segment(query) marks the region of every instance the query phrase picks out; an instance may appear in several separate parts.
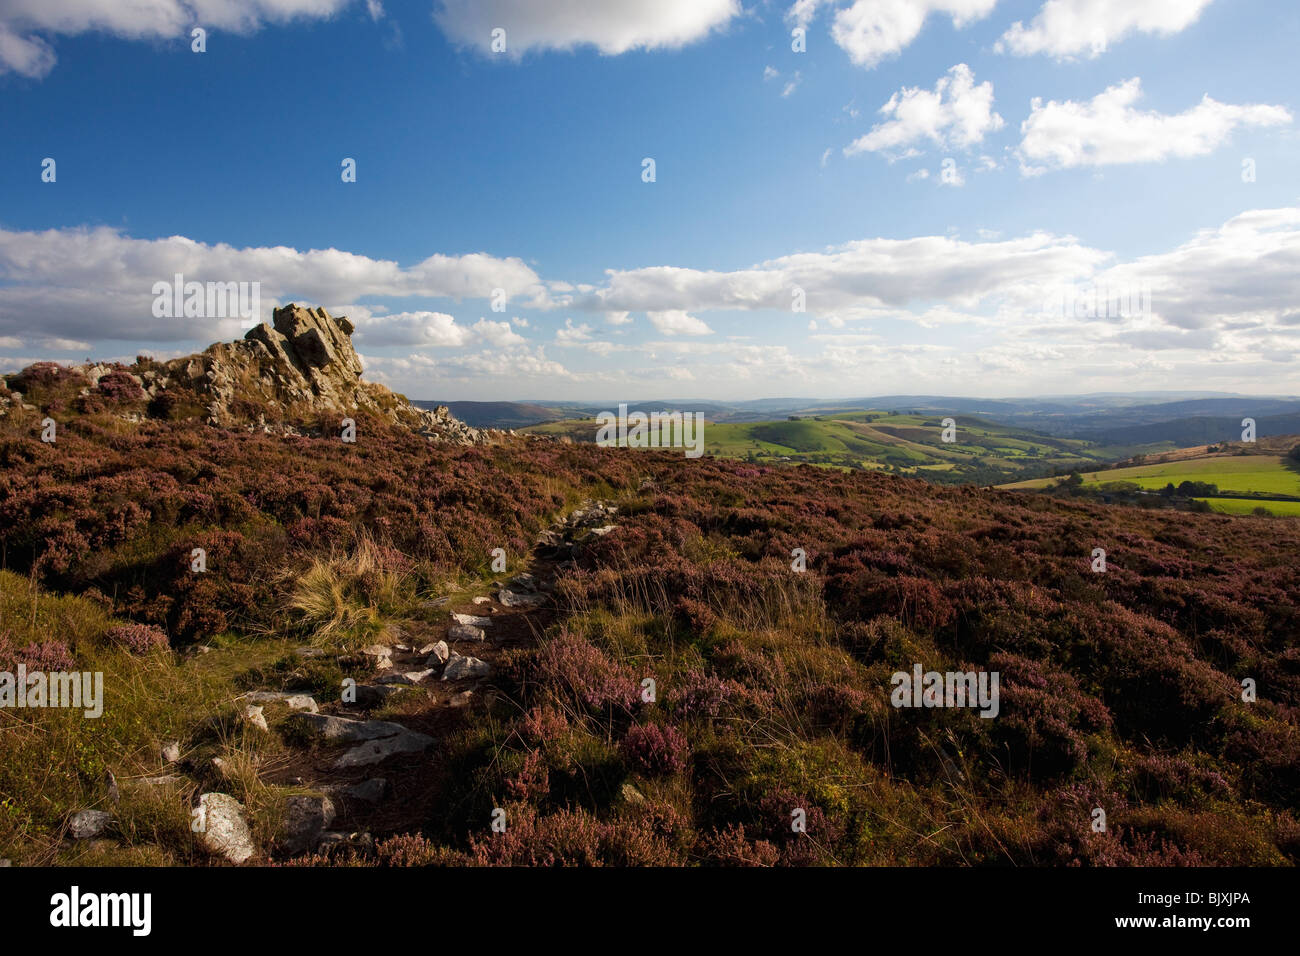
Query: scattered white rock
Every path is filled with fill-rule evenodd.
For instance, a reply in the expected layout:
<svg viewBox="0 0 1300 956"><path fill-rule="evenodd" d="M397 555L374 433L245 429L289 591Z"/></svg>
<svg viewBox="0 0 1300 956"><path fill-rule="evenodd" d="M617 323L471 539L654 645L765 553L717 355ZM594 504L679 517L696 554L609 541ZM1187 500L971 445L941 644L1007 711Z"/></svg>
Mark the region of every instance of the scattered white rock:
<svg viewBox="0 0 1300 956"><path fill-rule="evenodd" d="M442 680L456 680L486 677L492 673L491 665L480 659L469 656L453 655L447 663L442 676Z"/></svg>
<svg viewBox="0 0 1300 956"><path fill-rule="evenodd" d="M310 695L293 695L285 699L285 703L292 711L305 711L313 714L318 712L319 708L315 699Z"/></svg>
<svg viewBox="0 0 1300 956"><path fill-rule="evenodd" d="M455 624L469 625L477 627L482 627L491 626L493 622L490 617L462 614L453 612L451 615Z"/></svg>
<svg viewBox="0 0 1300 956"><path fill-rule="evenodd" d="M449 701L450 706L458 708L467 706L471 701L474 694L473 690L466 690L452 696Z"/></svg>
<svg viewBox="0 0 1300 956"><path fill-rule="evenodd" d="M491 599L487 597L483 596L479 596L472 599L472 603L476 605L486 605L491 603Z"/></svg>
<svg viewBox="0 0 1300 956"><path fill-rule="evenodd" d="M545 602L546 596L539 594L527 594L503 589L499 592L498 599L503 606L510 607L528 607L540 605Z"/></svg>
<svg viewBox="0 0 1300 956"><path fill-rule="evenodd" d="M231 796L220 793L205 793L201 797L197 824L200 843L211 852L222 856L232 863L243 863L256 852L243 806Z"/></svg>
<svg viewBox="0 0 1300 956"><path fill-rule="evenodd" d="M268 725L263 713L263 707L250 704L244 706L242 713L243 720L248 724L262 731L269 731Z"/></svg>
<svg viewBox="0 0 1300 956"><path fill-rule="evenodd" d="M165 744L161 749L161 757L164 764L171 764L179 761L181 752L179 742L172 741Z"/></svg>
<svg viewBox="0 0 1300 956"><path fill-rule="evenodd" d="M426 663L431 668L439 666L446 663L449 658L451 653L448 644L444 641L438 641L432 648L431 653Z"/></svg>

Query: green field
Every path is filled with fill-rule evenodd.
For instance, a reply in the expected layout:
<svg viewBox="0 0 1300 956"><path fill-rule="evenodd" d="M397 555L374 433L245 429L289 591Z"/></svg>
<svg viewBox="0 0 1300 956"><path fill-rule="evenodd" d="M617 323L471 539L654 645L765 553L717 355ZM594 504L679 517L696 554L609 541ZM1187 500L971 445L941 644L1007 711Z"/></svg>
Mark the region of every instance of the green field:
<svg viewBox="0 0 1300 956"><path fill-rule="evenodd" d="M891 471L945 483L997 484L1020 476L1092 466L1108 459L1111 451L1096 448L1083 441L1055 438L969 416L952 416L957 423L956 442L943 442L942 414L898 414L860 409L788 420L745 423L704 423L703 434L705 453L721 457L740 458L758 463L807 463L826 467ZM597 425L594 419L547 423L522 430L531 433L565 437L578 442L594 441Z"/></svg>
<svg viewBox="0 0 1300 956"><path fill-rule="evenodd" d="M1225 514L1238 515L1245 515L1254 514L1258 508L1263 508L1274 516L1300 516L1300 502L1240 499L1234 498L1211 498L1197 499L1208 502L1214 511Z"/></svg>
<svg viewBox="0 0 1300 956"><path fill-rule="evenodd" d="M1300 496L1300 473L1292 464L1289 468L1284 457L1273 455L1246 455L1242 456L1214 456L1163 463L1091 472L1080 472L1085 487L1100 487L1111 482L1130 482L1144 489L1159 490L1171 483L1176 485L1183 481L1195 481L1212 483L1225 492L1291 495ZM1031 490L1044 488L1060 480L1054 477L1010 484L1007 488Z"/></svg>

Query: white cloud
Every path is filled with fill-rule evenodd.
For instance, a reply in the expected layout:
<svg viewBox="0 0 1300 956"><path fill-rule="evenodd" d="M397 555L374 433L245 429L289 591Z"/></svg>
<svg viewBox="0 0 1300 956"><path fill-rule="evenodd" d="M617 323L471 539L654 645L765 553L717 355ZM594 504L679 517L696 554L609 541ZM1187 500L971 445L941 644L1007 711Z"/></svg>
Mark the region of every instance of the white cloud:
<svg viewBox="0 0 1300 956"><path fill-rule="evenodd" d="M792 79L784 85L781 95L783 98L788 97L797 89L800 84L802 79L800 71L796 71Z"/></svg>
<svg viewBox="0 0 1300 956"><path fill-rule="evenodd" d="M959 29L988 15L998 0L856 0L851 6L836 11L832 28L832 39L847 53L854 64L870 69L885 59L897 54L917 37L931 13L950 16L954 28Z"/></svg>
<svg viewBox="0 0 1300 956"><path fill-rule="evenodd" d="M1021 21L1014 22L994 47L996 51L1024 56L1045 53L1060 59L1070 59L1082 54L1094 59L1115 43L1134 33L1170 35L1181 31L1196 21L1212 0L1048 0L1027 28Z"/></svg>
<svg viewBox="0 0 1300 956"><path fill-rule="evenodd" d="M187 281L259 282L264 320L275 303L296 300L351 303L370 296L488 299L496 287L537 307L549 306L552 297L534 271L517 258L502 259L480 253L461 256L435 255L408 267L335 249L301 251L284 246L236 248L223 243L210 245L179 236L153 240L133 239L107 227L0 232L0 335L35 327L72 338L103 339L106 327L125 340L171 341L228 337L232 328L197 319L160 319L152 317L153 285L181 273ZM446 337L433 313L403 313L404 319L387 316L392 335ZM409 323L404 333L397 330L402 321Z"/></svg>
<svg viewBox="0 0 1300 956"><path fill-rule="evenodd" d="M656 330L663 334L672 335L678 334L692 336L712 334L712 330L706 323L682 310L647 311L647 317Z"/></svg>
<svg viewBox="0 0 1300 956"><path fill-rule="evenodd" d="M443 0L435 7L434 18L449 37L459 43L490 53L493 28L505 29L507 54L516 58L531 50L570 50L583 45L592 45L605 55L616 55L635 49L677 48L706 37L710 32L727 24L742 11L739 0L602 0L598 3L581 3L570 0Z"/></svg>
<svg viewBox="0 0 1300 956"><path fill-rule="evenodd" d="M562 344L572 344L590 340L593 330L590 325L583 323L575 326L571 318L566 318L564 327L558 330L556 334L556 342Z"/></svg>
<svg viewBox="0 0 1300 956"><path fill-rule="evenodd" d="M1025 174L1038 174L1046 167L1060 168L1163 161L1171 157L1184 158L1207 154L1226 141L1236 127L1281 125L1291 122L1291 115L1284 107L1259 104L1235 105L1221 103L1205 95L1199 104L1177 115L1134 109L1134 105L1141 96L1141 78L1134 77L1105 90L1088 102L1031 100L1031 115L1021 124L1022 139L1018 151Z"/></svg>
<svg viewBox="0 0 1300 956"><path fill-rule="evenodd" d="M523 344L526 340L512 329L510 323L506 321L491 321L481 317L471 328L472 332L482 340L498 348L513 345Z"/></svg>
<svg viewBox="0 0 1300 956"><path fill-rule="evenodd" d="M866 151L885 152L913 147L920 142L943 148L966 149L982 141L986 134L1004 127L1004 119L993 110L993 86L989 81L976 85L971 69L963 63L951 67L946 74L938 79L933 91L915 87L903 87L879 111L887 119L844 149L846 156Z"/></svg>
<svg viewBox="0 0 1300 956"><path fill-rule="evenodd" d="M348 5L352 0L135 0L6 0L0 4L0 74L11 71L32 78L44 77L53 67L57 58L45 37L100 32L133 40L186 38L194 26L237 33L251 33L268 24L284 24L296 19L327 19Z"/></svg>

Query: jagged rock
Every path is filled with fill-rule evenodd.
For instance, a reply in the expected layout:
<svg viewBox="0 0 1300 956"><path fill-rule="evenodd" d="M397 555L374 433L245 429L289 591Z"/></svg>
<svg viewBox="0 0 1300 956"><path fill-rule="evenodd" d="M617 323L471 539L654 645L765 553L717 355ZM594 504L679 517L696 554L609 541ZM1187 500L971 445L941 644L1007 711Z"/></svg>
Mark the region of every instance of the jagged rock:
<svg viewBox="0 0 1300 956"><path fill-rule="evenodd" d="M161 749L161 757L164 764L171 764L180 761L180 747L179 742L174 742L165 743Z"/></svg>
<svg viewBox="0 0 1300 956"><path fill-rule="evenodd" d="M522 573L510 579L507 583L511 590L518 592L534 592L537 590L535 578L531 573Z"/></svg>
<svg viewBox="0 0 1300 956"><path fill-rule="evenodd" d="M491 605L491 599L484 596L479 596L472 599L472 603L476 605Z"/></svg>
<svg viewBox="0 0 1300 956"><path fill-rule="evenodd" d="M469 625L477 627L491 626L493 622L489 617L464 614L452 612L451 616L455 624Z"/></svg>
<svg viewBox="0 0 1300 956"><path fill-rule="evenodd" d="M241 426L270 433L302 434L289 419L317 419L323 413L343 418L363 409L415 430L433 442L457 445L479 444L500 439L501 433L475 429L455 419L447 407L421 408L383 386L362 381L363 366L352 344L353 324L345 317L333 317L324 309L290 304L273 311L271 324L261 323L248 331L242 340L213 344L202 353L175 359L144 371L137 377L146 394L155 400L170 389L186 389L206 406L209 422L226 427ZM264 408L253 422L241 408ZM93 373L101 366L82 366L80 371ZM279 419L274 425L266 420L269 411Z"/></svg>
<svg viewBox="0 0 1300 956"><path fill-rule="evenodd" d="M451 653L449 647L445 641L439 641L432 647L432 651L426 663L427 667L434 668L440 666L448 661Z"/></svg>
<svg viewBox="0 0 1300 956"><path fill-rule="evenodd" d="M234 798L222 793L205 793L200 798L200 816L199 839L203 846L211 852L222 856L232 863L242 863L254 854L255 848L243 806Z"/></svg>
<svg viewBox="0 0 1300 956"><path fill-rule="evenodd" d="M95 838L104 832L111 821L111 816L108 812L97 810L81 810L73 814L69 820L69 831L72 838L79 840Z"/></svg>
<svg viewBox="0 0 1300 956"><path fill-rule="evenodd" d="M297 795L288 797L285 803L285 814L283 824L283 841L285 850L291 855L299 855L313 850L321 834L334 820L336 813L334 803L327 795Z"/></svg>
<svg viewBox="0 0 1300 956"><path fill-rule="evenodd" d="M487 677L492 673L491 665L481 659L453 654L447 664L442 675L442 680L457 680Z"/></svg>
<svg viewBox="0 0 1300 956"><path fill-rule="evenodd" d="M393 649L385 645L375 644L362 648L359 653L364 657L374 663L391 659Z"/></svg>
<svg viewBox="0 0 1300 956"><path fill-rule="evenodd" d="M448 631L448 639L452 641L483 641L487 638L485 632L482 628L471 625L470 624L452 624Z"/></svg>

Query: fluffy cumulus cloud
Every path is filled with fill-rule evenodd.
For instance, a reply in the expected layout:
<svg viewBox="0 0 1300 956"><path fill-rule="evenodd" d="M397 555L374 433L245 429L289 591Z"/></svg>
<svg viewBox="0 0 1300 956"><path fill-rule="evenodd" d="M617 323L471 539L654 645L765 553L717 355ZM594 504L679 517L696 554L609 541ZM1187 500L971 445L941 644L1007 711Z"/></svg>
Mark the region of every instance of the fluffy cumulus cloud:
<svg viewBox="0 0 1300 956"><path fill-rule="evenodd" d="M918 144L949 148L966 149L982 141L986 134L1002 128L1004 121L993 109L993 88L990 81L975 85L973 73L965 63L953 66L945 76L939 78L933 91L917 87L905 87L894 94L879 112L888 118L844 149L846 155L869 151L886 153L915 150Z"/></svg>
<svg viewBox="0 0 1300 956"><path fill-rule="evenodd" d="M575 300L575 306L595 311L624 310L644 313L662 331L685 332L693 311L772 310L789 313L796 290L803 291L809 313L836 316L864 314L873 308L902 308L914 303L943 299L965 307L1016 288L1032 286L1035 295L1055 283L1088 274L1107 259L1107 253L1081 246L1075 239L1039 234L997 242L969 242L945 236L859 240L818 252L798 253L763 262L748 269L723 272L664 266L610 272L605 285Z"/></svg>
<svg viewBox="0 0 1300 956"><path fill-rule="evenodd" d="M636 49L677 48L704 38L712 31L727 24L742 11L739 0L603 0L597 3L576 3L571 0L441 0L435 7L434 19L449 37L460 44L491 52L494 29L505 30L505 54L517 57L531 50L567 50L586 45L593 46L603 54L615 55Z"/></svg>
<svg viewBox="0 0 1300 956"><path fill-rule="evenodd" d="M1218 102L1206 94L1196 106L1176 115L1136 109L1135 105L1142 95L1140 78L1135 77L1110 87L1087 102L1031 100L1031 115L1022 123L1019 151L1023 171L1032 175L1049 167L1062 168L1162 161L1171 158L1184 158L1208 154L1227 140L1238 127L1275 126L1290 123L1292 116L1285 107L1260 104L1233 105Z"/></svg>
<svg viewBox="0 0 1300 956"><path fill-rule="evenodd" d="M1081 389L1129 387L1134 376L1150 387L1179 387L1191 377L1235 389L1245 378L1287 387L1300 382L1290 371L1300 351L1300 208L1249 210L1166 251L1123 261L1065 235L875 238L783 256L729 272L666 265L609 272L599 286L542 281L511 259L478 261L483 287L520 278L530 289L572 288L565 302L543 298L527 327L505 317L458 320L449 313L358 304L358 295L445 295L466 290L465 263L452 270L404 267L330 249L323 253L230 249L181 239L134 241L109 230L60 230L37 234L0 233L0 348L11 354L0 362L12 368L51 350L89 350L116 341L163 343L196 336L185 320L154 320L149 309L149 284L176 271L238 280L246 272L210 272L258 263L265 283L354 318L368 373L418 397L623 394L651 395L672 381L696 381L704 388L768 395L812 381L844 394L881 394L928 385L986 393L990 375L1026 394L1073 382ZM553 336L565 364L525 339L520 331ZM807 314L791 314L792 293L805 294ZM458 277L453 285L430 282L429 273Z"/></svg>
<svg viewBox="0 0 1300 956"><path fill-rule="evenodd" d="M334 249L302 251L286 247L235 247L224 244L210 245L179 236L153 240L134 239L106 226L92 229L58 229L35 232L0 230L0 335L17 334L99 339L111 328L114 337L127 340L178 341L230 335L230 324L215 326L208 320L153 317L154 285L182 274L187 282L259 282L263 320L273 304L296 299L320 302L354 302L366 297L421 297L457 299L490 299L494 289L502 288L513 303L546 307L551 295L534 271L517 258L502 259L480 253L460 256L434 255L409 266ZM406 313L385 317L386 335L397 341L455 344L456 333L438 313ZM482 330L499 337L504 333Z"/></svg>
<svg viewBox="0 0 1300 956"><path fill-rule="evenodd" d="M56 36L100 32L131 40L179 38L187 35L194 26L240 33L251 33L269 24L282 24L298 19L329 18L350 4L353 0L133 0L5 0L0 3L0 73L13 72L32 78L44 77L55 66L56 56L49 39Z"/></svg>
<svg viewBox="0 0 1300 956"><path fill-rule="evenodd" d="M1020 21L1015 22L994 47L998 51L1024 56L1043 53L1062 59L1099 56L1111 45L1135 33L1167 35L1182 31L1196 21L1212 0L1048 0L1027 27Z"/></svg>
<svg viewBox="0 0 1300 956"><path fill-rule="evenodd" d="M851 5L838 9L834 16L831 32L834 42L847 53L853 63L868 69L876 66L883 60L896 55L915 40L932 14L949 17L954 28L960 29L989 15L995 7L997 0L856 0ZM811 17L813 5L801 2L791 8L790 15L797 18Z"/></svg>
<svg viewBox="0 0 1300 956"><path fill-rule="evenodd" d="M696 336L712 334L712 330L706 323L682 310L648 311L647 317L654 328L662 334Z"/></svg>

